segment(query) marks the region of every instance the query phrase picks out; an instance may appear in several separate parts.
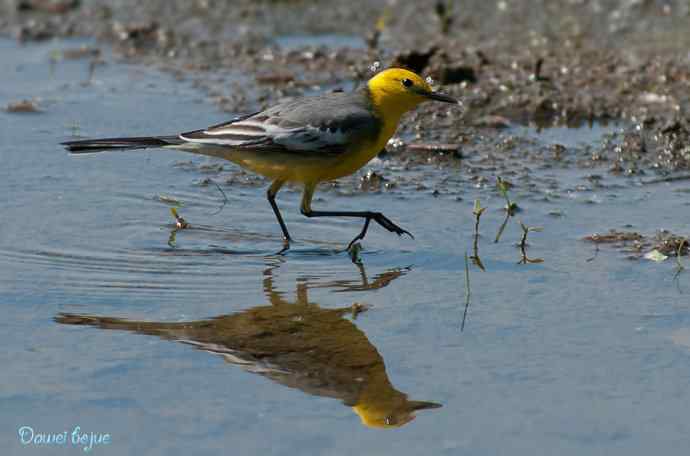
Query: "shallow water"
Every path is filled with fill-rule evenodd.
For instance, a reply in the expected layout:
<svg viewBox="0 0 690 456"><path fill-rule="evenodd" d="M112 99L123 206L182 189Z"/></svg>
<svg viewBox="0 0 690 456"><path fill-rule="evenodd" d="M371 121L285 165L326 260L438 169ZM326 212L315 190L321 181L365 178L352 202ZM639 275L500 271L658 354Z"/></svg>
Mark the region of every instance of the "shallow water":
<svg viewBox="0 0 690 456"><path fill-rule="evenodd" d="M11 454L73 454L74 445L22 445L17 431L24 425L44 433L82 431L110 434L111 442L93 450L101 454L216 454L220 449L237 454L546 454L684 454L690 442L690 426L685 418L690 374L688 271L674 279L674 262L636 262L604 246L599 253L581 237L614 228L651 234L660 227L687 235L687 182L645 186L598 171L607 185L599 187L568 185L557 195L516 190L512 194L523 210L511 220L499 244L492 241L503 219L503 201L493 188L463 180L463 169L407 171L434 179L436 174L454 174L452 191L436 196L406 189L348 197L323 191L314 206L343 209L379 208L416 236L399 238L373 226L364 243L361 268L339 251L360 228L356 221L306 220L299 215L299 192L288 189L278 199L297 244L284 256L275 255L282 241L261 184L224 185L226 178L239 176L229 163L217 174L205 158L158 150L71 157L56 143L78 134L86 137L175 133L220 122L225 116L203 102L203 94L163 73L116 63L109 55L88 83L88 61L49 62L52 51L78 46L80 41L54 42L24 47L0 40L5 68L0 103L38 96L44 112L33 114L0 113L0 189L3 224L0 233L0 286L5 323L0 326L0 364L5 366L0 394L0 439ZM479 252L486 271L470 266L471 300L464 332L459 332L465 303L464 254L472 251L474 198L490 209L481 218ZM537 141L575 144L599 141L595 130L525 132ZM528 254L545 262L520 266L518 219L545 230L530 234ZM592 170L536 170L537 177L580 183ZM178 209L192 227L178 232L171 247L170 198L183 203ZM409 422L411 408L434 405L411 401L438 403ZM351 308L356 303L371 307L353 320ZM214 185L199 185L207 177L220 183L228 202ZM386 430L363 425L367 423L399 427Z"/></svg>

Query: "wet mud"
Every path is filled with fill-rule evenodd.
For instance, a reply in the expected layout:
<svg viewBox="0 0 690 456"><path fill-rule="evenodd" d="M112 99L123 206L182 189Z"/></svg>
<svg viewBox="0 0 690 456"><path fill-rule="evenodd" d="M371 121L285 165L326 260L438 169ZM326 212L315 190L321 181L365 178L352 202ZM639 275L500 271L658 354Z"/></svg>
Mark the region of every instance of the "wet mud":
<svg viewBox="0 0 690 456"><path fill-rule="evenodd" d="M690 97L690 60L686 52L690 39L686 24L690 7L683 1L550 2L546 1L449 2L377 1L159 1L15 1L0 3L0 32L24 42L68 36L93 36L115 46L117 56L167 69L205 89L210 99L228 112L237 113L264 107L286 97L355 86L370 77L373 66L403 65L430 76L463 101L464 110L429 104L411 116L401 130L397 145L404 149L403 160L417 161L427 159L415 143L448 143L461 152L452 156L484 155L496 150L495 132L516 125L579 127L597 122L618 122L622 127L616 139L595 150L573 150L568 146L548 155L528 144L509 142L507 149L518 146L527 158L558 165L563 157L576 156L580 165L597 164L614 174L669 173L690 166L690 128L686 114ZM492 158L516 169L518 165L509 153L497 153Z"/></svg>

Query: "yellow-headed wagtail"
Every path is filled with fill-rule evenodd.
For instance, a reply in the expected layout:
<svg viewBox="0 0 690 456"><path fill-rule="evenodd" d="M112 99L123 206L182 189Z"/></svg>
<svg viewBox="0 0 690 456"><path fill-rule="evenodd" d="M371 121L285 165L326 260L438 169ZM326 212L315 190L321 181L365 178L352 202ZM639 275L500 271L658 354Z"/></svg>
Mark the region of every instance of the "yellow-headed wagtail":
<svg viewBox="0 0 690 456"><path fill-rule="evenodd" d="M242 167L271 179L272 183L267 191L267 197L284 235L284 251L289 247L291 237L275 201L276 194L286 182L297 182L305 185L300 210L306 217L357 217L365 220L362 230L350 243L363 239L372 219L392 233L412 235L379 212L365 211L316 211L311 208L312 197L318 183L350 175L362 167L383 149L396 130L402 115L428 99L457 104L455 99L434 91L422 77L408 70L393 68L382 71L369 80L362 88L350 93L335 92L288 101L256 113L235 118L230 121L207 128L173 136L133 137L70 141L63 143L72 153L87 153L111 150L154 148L174 149L226 159Z"/></svg>

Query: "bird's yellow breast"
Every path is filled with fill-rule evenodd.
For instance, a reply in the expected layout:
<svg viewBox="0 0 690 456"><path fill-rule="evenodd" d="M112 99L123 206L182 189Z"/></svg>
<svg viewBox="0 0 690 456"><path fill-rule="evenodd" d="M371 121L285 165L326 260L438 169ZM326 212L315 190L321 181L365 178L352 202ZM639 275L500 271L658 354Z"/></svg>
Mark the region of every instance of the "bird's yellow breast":
<svg viewBox="0 0 690 456"><path fill-rule="evenodd" d="M407 111L406 106L384 106L372 91L372 104L376 114L381 122L381 128L377 137L372 140L359 143L352 144L345 153L339 155L327 169L323 169L324 174L317 181L332 180L352 174L364 166L384 149L390 139L396 131L403 113Z"/></svg>

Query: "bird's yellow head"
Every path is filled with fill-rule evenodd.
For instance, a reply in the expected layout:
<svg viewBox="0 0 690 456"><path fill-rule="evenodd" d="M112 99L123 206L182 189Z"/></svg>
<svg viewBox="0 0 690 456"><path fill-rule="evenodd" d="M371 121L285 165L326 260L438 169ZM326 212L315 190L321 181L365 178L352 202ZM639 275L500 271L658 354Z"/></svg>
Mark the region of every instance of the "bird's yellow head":
<svg viewBox="0 0 690 456"><path fill-rule="evenodd" d="M411 71L399 68L390 68L379 73L369 80L367 85L375 107L381 111L383 115L390 114L401 115L406 112L413 109L419 104L425 101L433 100L451 103L459 103L453 98L435 91L422 77Z"/></svg>

